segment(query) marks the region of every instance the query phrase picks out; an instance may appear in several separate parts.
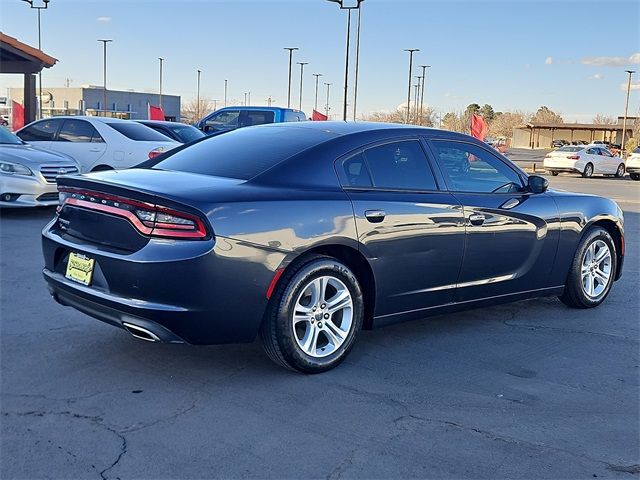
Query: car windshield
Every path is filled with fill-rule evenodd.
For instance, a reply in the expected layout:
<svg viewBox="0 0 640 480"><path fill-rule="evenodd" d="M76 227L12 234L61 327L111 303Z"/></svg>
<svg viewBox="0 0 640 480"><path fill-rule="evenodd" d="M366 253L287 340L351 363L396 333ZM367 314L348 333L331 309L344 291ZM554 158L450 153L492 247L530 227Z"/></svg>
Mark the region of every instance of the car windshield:
<svg viewBox="0 0 640 480"><path fill-rule="evenodd" d="M632 153L636 153L634 154L640 153L640 147L636 147L633 151Z"/></svg>
<svg viewBox="0 0 640 480"><path fill-rule="evenodd" d="M580 151L584 149L583 147L575 146L565 146L560 148L556 151L567 152L576 152Z"/></svg>
<svg viewBox="0 0 640 480"><path fill-rule="evenodd" d="M126 123L128 122L105 122L105 124L130 139L136 141L152 141L167 142L172 141L164 135L144 125L134 122Z"/></svg>
<svg viewBox="0 0 640 480"><path fill-rule="evenodd" d="M24 143L15 135L10 132L4 128L0 127L0 144L20 145Z"/></svg>
<svg viewBox="0 0 640 480"><path fill-rule="evenodd" d="M321 130L298 128L248 127L205 139L173 154L155 164L144 164L159 169L181 171L207 175L248 180L262 173L268 169L300 152L330 139L333 135Z"/></svg>
<svg viewBox="0 0 640 480"><path fill-rule="evenodd" d="M188 125L172 125L169 127L182 142L187 143L202 137L206 135L203 132L192 126Z"/></svg>

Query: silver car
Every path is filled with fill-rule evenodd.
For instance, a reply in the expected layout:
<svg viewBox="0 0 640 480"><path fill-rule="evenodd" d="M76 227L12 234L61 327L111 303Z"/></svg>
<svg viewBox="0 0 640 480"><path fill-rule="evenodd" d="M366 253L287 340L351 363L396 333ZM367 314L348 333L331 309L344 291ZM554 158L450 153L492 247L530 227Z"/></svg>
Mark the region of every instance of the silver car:
<svg viewBox="0 0 640 480"><path fill-rule="evenodd" d="M44 151L26 144L16 136L0 126L0 208L13 207L53 206L58 204L58 195L56 181L57 175L78 174L79 167L76 161L65 155Z"/></svg>

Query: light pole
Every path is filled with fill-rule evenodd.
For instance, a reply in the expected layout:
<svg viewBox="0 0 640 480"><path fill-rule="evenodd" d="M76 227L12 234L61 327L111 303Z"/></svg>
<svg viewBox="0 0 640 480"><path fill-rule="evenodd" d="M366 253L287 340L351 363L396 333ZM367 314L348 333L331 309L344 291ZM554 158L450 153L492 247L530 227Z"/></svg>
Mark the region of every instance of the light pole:
<svg viewBox="0 0 640 480"><path fill-rule="evenodd" d="M248 105L247 104L247 94L245 91L244 96L244 106Z"/></svg>
<svg viewBox="0 0 640 480"><path fill-rule="evenodd" d="M38 25L38 50L42 51L41 38L41 10L44 10L48 8L48 4L51 0L43 0L44 6L33 6L33 0L22 0L29 4L31 9L37 9ZM39 83L39 118L42 118L42 68L38 73L39 79L38 78ZM26 104L26 98L25 101Z"/></svg>
<svg viewBox="0 0 640 480"><path fill-rule="evenodd" d="M159 61L159 107L162 108L162 90L163 70L163 63L164 59L162 57L158 57Z"/></svg>
<svg viewBox="0 0 640 480"><path fill-rule="evenodd" d="M228 81L226 78L224 81L224 107L228 106L227 105L227 97L228 85Z"/></svg>
<svg viewBox="0 0 640 480"><path fill-rule="evenodd" d="M273 100L271 96L269 96L266 100L267 102L267 104L270 108L272 105L272 100Z"/></svg>
<svg viewBox="0 0 640 480"><path fill-rule="evenodd" d="M406 122L408 125L410 118L410 106L412 79L412 65L413 53L421 50L417 49L406 49L403 51L409 52L409 72L408 83L407 106L407 113Z"/></svg>
<svg viewBox="0 0 640 480"><path fill-rule="evenodd" d="M288 75L288 79L287 108L290 108L291 100L291 92L292 70L292 63L293 51L298 50L300 49L297 47L285 47L284 49L289 51L289 60Z"/></svg>
<svg viewBox="0 0 640 480"><path fill-rule="evenodd" d="M620 146L623 151L625 147L626 123L627 121L628 107L631 84L632 75L636 71L627 70L624 72L628 73L628 81L626 98L624 115L623 122L622 140Z"/></svg>
<svg viewBox="0 0 640 480"><path fill-rule="evenodd" d="M196 120L197 122L200 118L200 84L201 70L197 69L197 99L196 116Z"/></svg>
<svg viewBox="0 0 640 480"><path fill-rule="evenodd" d="M419 65L422 69L422 84L421 91L420 110L420 114L421 124L422 126L423 116L424 98L424 94L426 79L426 68L430 68L432 66L428 65Z"/></svg>
<svg viewBox="0 0 640 480"><path fill-rule="evenodd" d="M212 100L214 104L214 111L218 110L217 109L217 102L221 100L218 99L212 99Z"/></svg>
<svg viewBox="0 0 640 480"><path fill-rule="evenodd" d="M328 1L339 4L341 9L348 11L347 20L346 45L345 58L345 68L344 91L343 114L343 120L347 121L348 86L349 59L350 41L351 11L354 9L360 10L360 4L365 0L354 0L357 4L354 6L344 6L344 0L328 0ZM357 45L359 51L359 34ZM359 52L357 52L355 57L359 58ZM359 30L359 21L358 23L358 32ZM354 106L354 113L355 111L355 104Z"/></svg>
<svg viewBox="0 0 640 480"><path fill-rule="evenodd" d="M316 77L315 82L315 95L314 110L317 111L318 107L318 95L319 77L324 75L316 73L312 75Z"/></svg>
<svg viewBox="0 0 640 480"><path fill-rule="evenodd" d="M251 103L251 93L249 90L248 95L248 105L252 104Z"/></svg>
<svg viewBox="0 0 640 480"><path fill-rule="evenodd" d="M104 104L102 108L103 112L103 116L106 116L107 102L107 44L114 40L108 39L101 39L97 41L104 43L103 44L103 100Z"/></svg>
<svg viewBox="0 0 640 480"><path fill-rule="evenodd" d="M418 121L419 109L420 89L422 76L417 75L419 76L413 76L416 78L417 82L416 87L417 85L417 89L414 96L414 123L418 125L419 119Z"/></svg>
<svg viewBox="0 0 640 480"><path fill-rule="evenodd" d="M360 38L361 16L361 10L359 7L357 10L358 14L357 21L356 47L355 75L354 86L353 114L353 121L356 121L357 105L358 84L359 74L359 64Z"/></svg>
<svg viewBox="0 0 640 480"><path fill-rule="evenodd" d="M298 62L296 63L300 65L300 81L299 102L299 110L302 110L302 106L303 86L303 76L304 66L308 64L308 62Z"/></svg>
<svg viewBox="0 0 640 480"><path fill-rule="evenodd" d="M325 81L324 85L326 85L326 95L325 114L328 120L329 117L329 101L330 85L331 87L332 83L326 83Z"/></svg>

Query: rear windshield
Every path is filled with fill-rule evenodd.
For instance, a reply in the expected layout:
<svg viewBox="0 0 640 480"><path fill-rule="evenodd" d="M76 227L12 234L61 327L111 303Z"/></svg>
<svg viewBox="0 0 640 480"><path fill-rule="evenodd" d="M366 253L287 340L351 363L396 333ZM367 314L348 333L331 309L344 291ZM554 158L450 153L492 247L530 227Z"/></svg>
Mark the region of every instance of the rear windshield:
<svg viewBox="0 0 640 480"><path fill-rule="evenodd" d="M584 147L580 146L565 146L560 148L556 151L569 152L576 152L580 151L584 149Z"/></svg>
<svg viewBox="0 0 640 480"><path fill-rule="evenodd" d="M188 172L207 175L247 180L257 176L280 162L333 137L334 135L321 130L298 128L284 128L256 127L239 129L203 140L173 154L155 164L153 168Z"/></svg>
<svg viewBox="0 0 640 480"><path fill-rule="evenodd" d="M640 153L640 147L638 147L634 149L633 152L634 153Z"/></svg>
<svg viewBox="0 0 640 480"><path fill-rule="evenodd" d="M179 125L173 126L168 126L177 136L182 142L187 143L202 137L205 135L203 132L192 126L188 125Z"/></svg>
<svg viewBox="0 0 640 480"><path fill-rule="evenodd" d="M154 141L167 142L172 141L164 135L144 125L134 122L128 123L112 122L105 122L105 124L130 139L136 141Z"/></svg>

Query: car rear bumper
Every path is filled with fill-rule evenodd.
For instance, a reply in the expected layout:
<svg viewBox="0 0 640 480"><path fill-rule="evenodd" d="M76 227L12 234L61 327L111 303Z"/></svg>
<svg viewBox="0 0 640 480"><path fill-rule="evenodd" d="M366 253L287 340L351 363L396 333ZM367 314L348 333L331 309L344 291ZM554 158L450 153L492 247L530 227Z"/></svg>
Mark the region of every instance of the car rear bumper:
<svg viewBox="0 0 640 480"><path fill-rule="evenodd" d="M51 294L58 303L69 306L102 321L131 331L130 326L141 328L155 335L158 341L171 343L214 344L250 342L255 339L267 304L266 291L284 254L269 252L224 238L207 241L151 241L138 252L124 254L74 240L50 228L56 220L43 230L44 276ZM92 285L86 286L64 277L70 252L80 253L95 260Z"/></svg>
<svg viewBox="0 0 640 480"><path fill-rule="evenodd" d="M582 171L581 171L576 168L566 167L545 166L545 170L556 172L565 173L582 173Z"/></svg>
<svg viewBox="0 0 640 480"><path fill-rule="evenodd" d="M631 166L627 165L626 168L626 172L631 174L632 173L639 173L640 175L640 166Z"/></svg>

